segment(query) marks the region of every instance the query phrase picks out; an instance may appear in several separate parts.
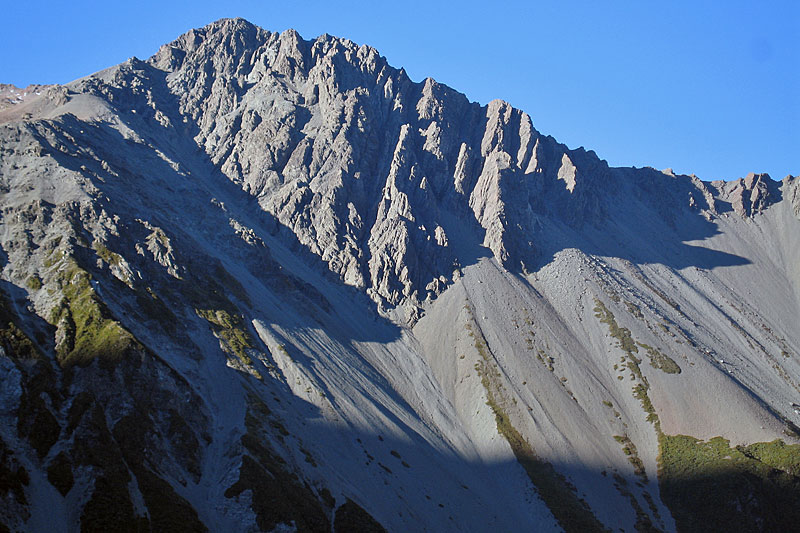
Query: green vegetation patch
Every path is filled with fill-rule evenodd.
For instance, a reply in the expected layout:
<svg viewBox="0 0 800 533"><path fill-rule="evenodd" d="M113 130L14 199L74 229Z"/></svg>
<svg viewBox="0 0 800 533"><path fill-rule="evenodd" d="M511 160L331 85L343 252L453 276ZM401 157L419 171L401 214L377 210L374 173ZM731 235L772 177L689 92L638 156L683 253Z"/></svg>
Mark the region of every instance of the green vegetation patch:
<svg viewBox="0 0 800 533"><path fill-rule="evenodd" d="M0 328L0 342L8 356L19 359L36 359L40 358L40 354L31 340L17 325L10 321L8 322L3 322Z"/></svg>
<svg viewBox="0 0 800 533"><path fill-rule="evenodd" d="M645 349L649 357L651 366L668 374L681 374L681 367L671 358L668 355L664 354L657 349L646 344L641 343L637 343L641 348Z"/></svg>
<svg viewBox="0 0 800 533"><path fill-rule="evenodd" d="M655 425L656 431L660 433L660 421L653 405L648 395L649 387L648 381L641 371L639 364L643 361L634 354L639 352L637 345L646 346L634 341L629 329L620 327L617 323L613 314L599 299L595 298L595 316L603 323L608 325L610 335L620 341L620 347L626 355L623 359L625 365L632 373L631 379L638 379L639 382L632 389L633 396L638 399L647 415L647 421ZM617 377L622 380L622 375Z"/></svg>
<svg viewBox="0 0 800 533"><path fill-rule="evenodd" d="M637 384L633 389L633 394L640 402L643 409L647 414L646 420L654 425L658 433L662 432L659 418L648 394L649 386L642 384Z"/></svg>
<svg viewBox="0 0 800 533"><path fill-rule="evenodd" d="M500 375L492 363L490 350L480 331L467 324L467 330L474 341L474 345L481 358L475 366L487 395L487 403L494 413L498 433L504 437L509 444L517 460L523 468L557 521L568 532L579 532L606 531L605 527L594 515L586 502L578 497L574 486L549 463L539 458L530 444L515 427L503 406L506 402L502 394L502 386L499 381Z"/></svg>
<svg viewBox="0 0 800 533"><path fill-rule="evenodd" d="M633 465L635 475L639 476L644 482L648 480L644 465L638 454L637 448L627 435L615 435L614 439L623 446L622 450L628 457L629 462Z"/></svg>
<svg viewBox="0 0 800 533"><path fill-rule="evenodd" d="M224 350L236 356L243 365L252 365L253 361L247 354L247 350L254 348L253 340L243 326L243 320L241 316L229 313L226 309L196 309L196 313L210 324L215 334L222 342Z"/></svg>
<svg viewBox="0 0 800 533"><path fill-rule="evenodd" d="M98 240L95 240L93 246L97 254L103 261L112 266L116 266L122 263L122 257L118 254L110 250L105 244Z"/></svg>
<svg viewBox="0 0 800 533"><path fill-rule="evenodd" d="M776 469L782 470L791 475L796 477L800 477L800 445L788 445L779 439L771 442L757 443L744 447L740 445L737 449L750 458Z"/></svg>
<svg viewBox="0 0 800 533"><path fill-rule="evenodd" d="M610 335L617 339L626 355L625 364L639 381L632 389L633 394L640 402L649 422L653 424L659 439L658 477L662 501L670 508L679 531L794 531L800 520L800 445L788 445L779 440L731 448L729 441L719 437L704 442L690 436L680 435L669 436L662 432L658 416L649 396L649 384L639 368L636 345L646 350L652 367L676 375L682 371L675 361L650 346L634 342L628 329L619 327L613 315L602 302L596 299L595 316L608 326ZM635 468L632 458L638 455L626 436L616 436ZM651 530L652 525L635 504L637 511L637 530ZM646 501L657 520L656 506L651 497Z"/></svg>
<svg viewBox="0 0 800 533"><path fill-rule="evenodd" d="M40 278L36 274L32 274L26 281L26 287L33 291L37 291L42 288L42 283Z"/></svg>
<svg viewBox="0 0 800 533"><path fill-rule="evenodd" d="M628 328L620 327L616 321L613 313L599 299L595 298L595 305L594 309L596 318L600 319L600 322L608 325L610 335L618 340L623 351L629 354L638 353L638 349L634 341Z"/></svg>
<svg viewBox="0 0 800 533"><path fill-rule="evenodd" d="M79 266L73 258L66 258L56 274L56 281L62 295L62 301L51 310L50 322L57 326L60 339L56 348L59 363L64 367L88 364L97 357L114 362L120 360L132 349L142 347L131 334L111 317L110 313L93 288L91 274Z"/></svg>
<svg viewBox="0 0 800 533"><path fill-rule="evenodd" d="M800 520L800 474L800 445L788 445L779 440L731 448L729 441L721 437L716 437L706 442L684 435L667 436L660 435L659 478L662 499L671 509L679 531L796 531Z"/></svg>
<svg viewBox="0 0 800 533"><path fill-rule="evenodd" d="M234 296L239 302L250 305L247 293L241 284L226 271L221 265L217 264L214 268L213 275L184 281L182 285L182 295L188 298L192 304L197 315L207 321L213 332L220 340L224 351L236 357L245 366L252 367L253 362L247 351L256 348L256 343L248 331L243 316L237 307L227 296L228 292ZM260 379L260 374L254 371L254 375Z"/></svg>

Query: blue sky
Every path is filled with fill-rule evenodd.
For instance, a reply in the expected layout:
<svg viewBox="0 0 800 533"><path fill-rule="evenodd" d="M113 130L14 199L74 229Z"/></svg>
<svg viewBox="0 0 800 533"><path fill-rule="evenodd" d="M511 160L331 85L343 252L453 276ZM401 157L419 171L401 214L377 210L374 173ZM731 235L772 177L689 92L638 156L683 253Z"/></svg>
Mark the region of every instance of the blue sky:
<svg viewBox="0 0 800 533"><path fill-rule="evenodd" d="M530 113L538 130L571 146L592 149L614 166L649 166L696 174L703 179L735 179L751 171L768 172L776 179L800 173L800 2L693 1L651 2L639 1L401 2L259 1L129 2L64 1L5 2L0 52L0 84L63 83L136 56L144 59L188 29L202 26L219 18L240 16L273 32L295 27L307 40L326 32L376 47L395 67L403 67L416 82L430 76L483 104L498 97Z"/></svg>

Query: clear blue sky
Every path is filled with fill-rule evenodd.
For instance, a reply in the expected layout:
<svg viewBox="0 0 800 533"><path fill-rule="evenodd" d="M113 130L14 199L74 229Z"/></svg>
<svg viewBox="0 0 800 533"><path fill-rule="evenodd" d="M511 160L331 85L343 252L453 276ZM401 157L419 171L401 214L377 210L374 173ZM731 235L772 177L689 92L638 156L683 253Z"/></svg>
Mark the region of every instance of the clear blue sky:
<svg viewBox="0 0 800 533"><path fill-rule="evenodd" d="M403 67L416 82L430 76L483 103L499 97L530 113L538 130L572 147L584 146L616 166L649 166L696 174L703 179L734 179L751 171L768 172L777 179L800 171L800 1L566 1L473 2L403 1L383 2L199 0L188 2L55 1L42 2L4 2L0 54L0 82L24 86L30 83L64 83L135 56L145 58L185 31L224 17L240 16L273 32L295 27L306 40L326 32L376 47L394 66Z"/></svg>

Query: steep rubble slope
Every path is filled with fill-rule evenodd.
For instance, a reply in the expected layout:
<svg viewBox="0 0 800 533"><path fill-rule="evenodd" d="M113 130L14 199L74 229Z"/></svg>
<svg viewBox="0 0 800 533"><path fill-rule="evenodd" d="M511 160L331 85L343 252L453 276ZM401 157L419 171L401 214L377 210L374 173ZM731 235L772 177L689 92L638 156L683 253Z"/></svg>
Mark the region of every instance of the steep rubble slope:
<svg viewBox="0 0 800 533"><path fill-rule="evenodd" d="M0 193L2 197L2 380L0 393L0 530L271 530L282 526L311 531L381 530L482 531L491 529L662 530L710 528L780 529L798 519L792 502L799 484L800 362L800 179L750 175L738 181L710 183L665 171L610 168L591 151L571 150L534 130L530 116L498 100L483 107L430 79L416 84L371 48L326 35L306 42L295 31L273 34L236 18L188 32L146 61L134 59L64 86L43 87L0 112ZM696 498L710 483L721 487L713 500Z"/></svg>

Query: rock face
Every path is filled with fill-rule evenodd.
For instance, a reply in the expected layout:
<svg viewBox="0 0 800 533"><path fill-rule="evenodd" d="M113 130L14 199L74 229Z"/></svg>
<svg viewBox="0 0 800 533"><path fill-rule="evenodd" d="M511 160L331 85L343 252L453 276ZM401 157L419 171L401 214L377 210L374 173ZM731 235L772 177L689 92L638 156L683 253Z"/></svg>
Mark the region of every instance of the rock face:
<svg viewBox="0 0 800 533"><path fill-rule="evenodd" d="M0 531L82 530L234 531L453 530L624 530L789 529L797 523L800 379L800 177L776 182L763 173L714 184L664 170L611 168L592 151L568 148L534 129L530 116L497 99L483 107L429 78L416 84L371 48L327 35L308 42L292 30L273 34L240 19L226 19L186 33L145 61L136 58L64 86L0 87L0 266Z"/></svg>
<svg viewBox="0 0 800 533"><path fill-rule="evenodd" d="M729 201L734 211L742 217L749 217L762 212L770 205L775 202L779 195L778 184L773 181L768 174L758 174L750 173L744 178L728 183L720 182L718 186L722 197Z"/></svg>
<svg viewBox="0 0 800 533"><path fill-rule="evenodd" d="M605 164L591 154L572 151L535 131L529 116L498 100L483 108L430 79L414 84L403 71L392 68L373 48L325 35L309 43L292 31L274 35L237 19L190 32L163 48L147 63L131 63L130 77L147 76L148 69L167 71L166 86L176 100L169 110L191 118L193 139L222 173L256 198L260 206L349 285L365 290L384 309L407 303L411 309L441 293L466 252L451 244L448 235L466 223L468 232L485 236L469 245L487 246L493 255L515 268L534 261L535 247L529 242L533 227L519 227L508 222L509 216L545 213L547 203L535 197L548 195L549 189L561 189L578 198L591 189L591 180L602 180ZM573 216L579 222L585 211L579 208ZM515 220L529 220L531 216L515 216Z"/></svg>

